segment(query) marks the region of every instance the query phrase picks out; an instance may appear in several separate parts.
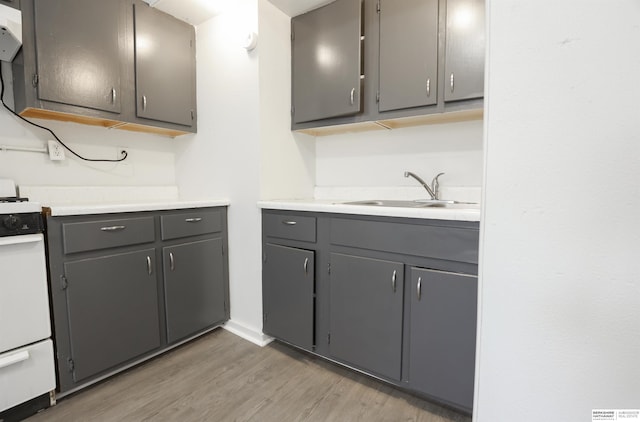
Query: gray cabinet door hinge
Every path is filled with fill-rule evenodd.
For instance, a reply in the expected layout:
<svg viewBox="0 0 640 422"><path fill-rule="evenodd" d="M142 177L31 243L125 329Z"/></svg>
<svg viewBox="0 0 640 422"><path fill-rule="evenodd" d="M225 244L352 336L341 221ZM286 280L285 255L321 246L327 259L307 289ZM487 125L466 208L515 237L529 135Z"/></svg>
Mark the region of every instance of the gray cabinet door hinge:
<svg viewBox="0 0 640 422"><path fill-rule="evenodd" d="M75 364L72 358L70 356L67 360L67 363L69 371L73 373L75 369Z"/></svg>
<svg viewBox="0 0 640 422"><path fill-rule="evenodd" d="M329 262L327 265L327 272L330 276L331 272L331 265Z"/></svg>
<svg viewBox="0 0 640 422"><path fill-rule="evenodd" d="M377 91L376 94L376 103L379 103L380 101L380 91Z"/></svg>
<svg viewBox="0 0 640 422"><path fill-rule="evenodd" d="M327 344L330 344L331 340L331 335L329 332L327 335Z"/></svg>
<svg viewBox="0 0 640 422"><path fill-rule="evenodd" d="M60 276L61 288L62 290L66 290L68 287L68 281L65 276L66 275L62 275Z"/></svg>
<svg viewBox="0 0 640 422"><path fill-rule="evenodd" d="M381 5L379 0L376 5L376 12L379 13L381 12Z"/></svg>
<svg viewBox="0 0 640 422"><path fill-rule="evenodd" d="M195 113L193 109L191 109L190 112L191 116L191 120L194 120L195 118Z"/></svg>
<svg viewBox="0 0 640 422"><path fill-rule="evenodd" d="M38 74L34 74L32 79L32 83L33 87L37 87L38 85L39 79Z"/></svg>
<svg viewBox="0 0 640 422"><path fill-rule="evenodd" d="M221 255L224 256L225 254L225 248L224 243L221 247Z"/></svg>

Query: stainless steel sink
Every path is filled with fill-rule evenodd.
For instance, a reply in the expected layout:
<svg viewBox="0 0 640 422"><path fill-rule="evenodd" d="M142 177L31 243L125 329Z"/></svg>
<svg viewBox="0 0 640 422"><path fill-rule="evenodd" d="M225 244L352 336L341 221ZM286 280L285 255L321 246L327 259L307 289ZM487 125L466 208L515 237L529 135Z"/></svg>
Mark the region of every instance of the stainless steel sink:
<svg viewBox="0 0 640 422"><path fill-rule="evenodd" d="M410 208L433 207L445 207L456 203L456 201L423 199L419 200L380 200L377 199L373 200L365 200L344 202L341 204L350 205L372 206L387 207L401 207Z"/></svg>

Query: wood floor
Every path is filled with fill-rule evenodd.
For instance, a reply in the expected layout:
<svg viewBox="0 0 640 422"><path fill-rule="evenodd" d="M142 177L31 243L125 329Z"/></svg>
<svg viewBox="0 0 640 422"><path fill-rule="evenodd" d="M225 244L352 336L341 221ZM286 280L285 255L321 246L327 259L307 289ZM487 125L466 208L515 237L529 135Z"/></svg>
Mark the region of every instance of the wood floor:
<svg viewBox="0 0 640 422"><path fill-rule="evenodd" d="M365 376L275 342L263 349L222 329L218 329L180 348L92 387L60 400L57 405L29 418L28 422L111 421L258 421L262 422L305 421L379 421L468 422L471 418L415 397Z"/></svg>

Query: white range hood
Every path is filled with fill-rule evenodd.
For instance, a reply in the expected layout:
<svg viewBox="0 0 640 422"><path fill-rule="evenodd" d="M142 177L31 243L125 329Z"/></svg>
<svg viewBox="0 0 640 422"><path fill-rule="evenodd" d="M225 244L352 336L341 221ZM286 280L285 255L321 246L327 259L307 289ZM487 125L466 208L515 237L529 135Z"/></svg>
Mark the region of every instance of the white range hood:
<svg viewBox="0 0 640 422"><path fill-rule="evenodd" d="M22 39L21 12L18 10L4 5L0 5L0 60L3 61L11 62L22 45Z"/></svg>

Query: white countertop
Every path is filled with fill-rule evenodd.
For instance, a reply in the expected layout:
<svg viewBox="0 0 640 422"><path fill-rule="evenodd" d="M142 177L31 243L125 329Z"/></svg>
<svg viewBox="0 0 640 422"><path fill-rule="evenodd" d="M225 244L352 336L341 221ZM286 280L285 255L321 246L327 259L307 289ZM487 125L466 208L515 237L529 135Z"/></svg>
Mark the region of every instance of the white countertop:
<svg viewBox="0 0 640 422"><path fill-rule="evenodd" d="M422 207L418 208L400 207L389 207L366 205L356 205L344 204L344 200L293 199L291 200L271 200L258 202L258 207L262 209L287 210L364 215L396 217L464 221L480 221L480 204L455 204L444 207Z"/></svg>
<svg viewBox="0 0 640 422"><path fill-rule="evenodd" d="M208 200L176 200L152 201L105 203L71 203L49 204L42 204L47 207L51 210L51 216L63 216L132 212L163 210L226 206L230 205L229 199L210 199Z"/></svg>

